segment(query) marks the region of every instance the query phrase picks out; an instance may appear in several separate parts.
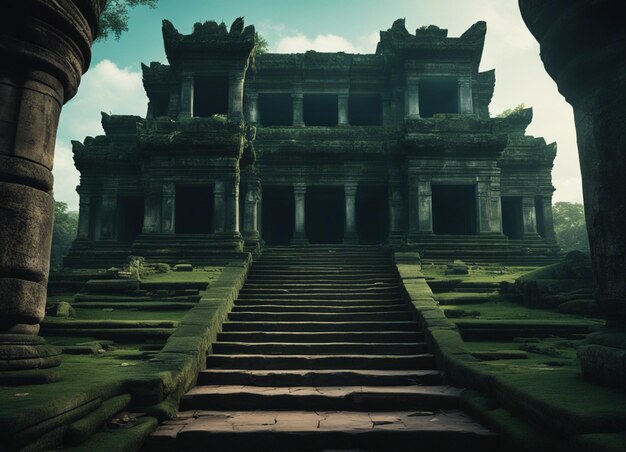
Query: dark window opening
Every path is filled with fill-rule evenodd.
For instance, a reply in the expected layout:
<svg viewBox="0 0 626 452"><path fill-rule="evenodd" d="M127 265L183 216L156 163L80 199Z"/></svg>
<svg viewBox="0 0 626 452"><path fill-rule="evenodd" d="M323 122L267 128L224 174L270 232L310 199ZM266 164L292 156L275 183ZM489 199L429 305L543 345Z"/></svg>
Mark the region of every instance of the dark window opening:
<svg viewBox="0 0 626 452"><path fill-rule="evenodd" d="M169 101L169 93L153 93L150 99L150 103L152 108L152 113L154 118L166 116L168 115Z"/></svg>
<svg viewBox="0 0 626 452"><path fill-rule="evenodd" d="M382 99L380 94L352 94L349 98L349 125L366 126L382 125Z"/></svg>
<svg viewBox="0 0 626 452"><path fill-rule="evenodd" d="M459 102L458 85L457 80L443 79L425 79L420 81L419 86L419 101L420 117L427 118L439 113L459 113Z"/></svg>
<svg viewBox="0 0 626 452"><path fill-rule="evenodd" d="M476 191L474 185L432 185L432 203L433 231L436 234L451 235L471 235L476 233Z"/></svg>
<svg viewBox="0 0 626 452"><path fill-rule="evenodd" d="M289 126L293 125L293 108L292 99L290 94L280 94L260 93L258 97L258 101L259 121L262 126Z"/></svg>
<svg viewBox="0 0 626 452"><path fill-rule="evenodd" d="M142 196L119 197L117 207L118 211L117 224L117 236L119 241L124 242L132 242L142 232L144 217L144 200Z"/></svg>
<svg viewBox="0 0 626 452"><path fill-rule="evenodd" d="M214 228L213 222L214 206L214 200L213 187L208 185L196 185L192 186L176 186L175 211L175 232L187 234L209 234L213 232Z"/></svg>
<svg viewBox="0 0 626 452"><path fill-rule="evenodd" d="M502 222L503 232L510 240L519 240L523 238L523 220L522 197L502 197L501 201L502 213Z"/></svg>
<svg viewBox="0 0 626 452"><path fill-rule="evenodd" d="M356 221L358 237L361 244L379 244L387 241L389 233L389 200L387 186L359 186L356 198Z"/></svg>
<svg viewBox="0 0 626 452"><path fill-rule="evenodd" d="M305 226L308 239L311 244L341 244L343 241L345 226L345 199L343 186L308 186L306 190L305 209Z"/></svg>
<svg viewBox="0 0 626 452"><path fill-rule="evenodd" d="M303 108L304 122L306 126L336 126L338 123L338 98L336 94L305 94L303 100Z"/></svg>
<svg viewBox="0 0 626 452"><path fill-rule="evenodd" d="M262 236L267 245L288 245L291 241L295 228L295 203L293 187L289 186L262 186L261 216L261 228Z"/></svg>
<svg viewBox="0 0 626 452"><path fill-rule="evenodd" d="M228 112L228 102L229 82L227 77L205 76L196 76L194 82L193 116L200 117L209 117L216 114L221 114L226 115Z"/></svg>
<svg viewBox="0 0 626 452"><path fill-rule="evenodd" d="M536 196L535 199L536 224L537 228L537 232L541 237L545 237L545 225L543 205L543 196Z"/></svg>

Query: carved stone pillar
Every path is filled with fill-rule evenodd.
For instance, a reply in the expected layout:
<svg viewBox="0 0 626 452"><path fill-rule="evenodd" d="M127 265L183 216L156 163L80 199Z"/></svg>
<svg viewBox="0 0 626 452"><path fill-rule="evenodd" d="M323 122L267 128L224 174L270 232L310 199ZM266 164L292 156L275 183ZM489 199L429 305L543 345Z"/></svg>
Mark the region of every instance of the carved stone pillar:
<svg viewBox="0 0 626 452"><path fill-rule="evenodd" d="M405 117L410 118L420 118L419 99L419 79L409 79L407 81L405 95Z"/></svg>
<svg viewBox="0 0 626 452"><path fill-rule="evenodd" d="M419 231L421 233L433 233L432 206L432 199L431 180L418 180L418 191L417 195L418 203Z"/></svg>
<svg viewBox="0 0 626 452"><path fill-rule="evenodd" d="M247 181L246 188L246 194L244 203L244 216L243 235L246 246L258 244L259 240L258 219L258 209L260 198L260 183L258 178L252 178Z"/></svg>
<svg viewBox="0 0 626 452"><path fill-rule="evenodd" d="M544 236L545 240L552 243L556 242L556 237L554 227L553 213L552 206L552 194L548 195L544 195L542 198L542 205L544 228Z"/></svg>
<svg viewBox="0 0 626 452"><path fill-rule="evenodd" d="M345 126L349 125L349 98L348 94L338 94L338 126Z"/></svg>
<svg viewBox="0 0 626 452"><path fill-rule="evenodd" d="M164 234L175 234L175 206L176 188L173 182L165 182L162 187L162 196L161 219L161 232Z"/></svg>
<svg viewBox="0 0 626 452"><path fill-rule="evenodd" d="M226 210L225 233L229 234L240 235L239 230L239 175L226 179L225 190Z"/></svg>
<svg viewBox="0 0 626 452"><path fill-rule="evenodd" d="M478 221L477 230L479 234L498 234L502 232L501 219L501 200L500 196L499 185L491 181L479 180L476 187Z"/></svg>
<svg viewBox="0 0 626 452"><path fill-rule="evenodd" d="M159 233L161 226L161 209L163 202L161 187L155 188L150 188L145 195L145 200L144 219L142 233Z"/></svg>
<svg viewBox="0 0 626 452"><path fill-rule="evenodd" d="M223 181L217 181L214 186L214 233L221 233L225 232L226 213L225 190L225 185Z"/></svg>
<svg viewBox="0 0 626 452"><path fill-rule="evenodd" d="M253 124L258 124L258 93L249 93L247 96L247 117L248 123Z"/></svg>
<svg viewBox="0 0 626 452"><path fill-rule="evenodd" d="M91 196L87 193L81 192L79 202L79 213L77 233L77 240L90 240L91 209Z"/></svg>
<svg viewBox="0 0 626 452"><path fill-rule="evenodd" d="M528 197L524 196L522 200L523 229L524 237L527 238L535 238L538 236L537 231L536 219L535 202L534 197Z"/></svg>
<svg viewBox="0 0 626 452"><path fill-rule="evenodd" d="M461 79L458 81L459 101L459 113L466 115L472 115L474 112L473 108L473 104L471 84L471 80L467 79Z"/></svg>
<svg viewBox="0 0 626 452"><path fill-rule="evenodd" d="M356 224L356 196L358 187L356 183L344 183L345 209L345 229L343 242L346 244L354 244L358 243L358 238Z"/></svg>
<svg viewBox="0 0 626 452"><path fill-rule="evenodd" d="M626 116L626 70L623 56L626 49L626 29L623 25L623 15L617 14L624 2L617 0L574 0L566 1L546 0L540 1L520 0L519 4L524 21L540 44L542 61L549 75L557 82L559 90L573 107L577 133L585 209L597 299L601 310L607 320L605 329L588 337L587 344L577 350L584 375L595 381L616 386L626 391L626 287L624 271L626 267L626 199L624 195L624 182L626 178L626 153L624 149L626 130L624 123ZM580 35L581 30L585 30L582 46Z"/></svg>
<svg viewBox="0 0 626 452"><path fill-rule="evenodd" d="M194 74L190 72L186 72L182 74L181 86L180 99L180 111L178 117L181 118L189 118L193 116L194 92Z"/></svg>
<svg viewBox="0 0 626 452"><path fill-rule="evenodd" d="M395 113L393 110L393 97L391 93L384 93L382 97L382 125L387 126L394 124L395 120Z"/></svg>
<svg viewBox="0 0 626 452"><path fill-rule="evenodd" d="M293 116L293 126L300 127L304 126L303 105L303 93L297 92L292 94Z"/></svg>
<svg viewBox="0 0 626 452"><path fill-rule="evenodd" d="M167 113L170 118L176 118L180 110L180 101L181 91L176 87L172 87L169 94L168 113Z"/></svg>
<svg viewBox="0 0 626 452"><path fill-rule="evenodd" d="M104 1L98 0L82 2L32 0L27 2L12 2L11 8L4 8L0 41L0 58L3 62L0 80L0 251L0 384L16 382L9 374L6 381L4 371L54 367L60 364L59 349L45 345L45 341L37 336L45 310L54 206L51 175L57 127L62 105L75 95L82 75L88 67L91 56L90 49ZM19 384L32 383L27 374L19 378Z"/></svg>
<svg viewBox="0 0 626 452"><path fill-rule="evenodd" d="M298 183L294 185L295 216L295 226L294 235L292 240L292 244L308 244L308 240L305 227L305 209L306 187L305 183Z"/></svg>
<svg viewBox="0 0 626 452"><path fill-rule="evenodd" d="M405 235L404 212L404 195L402 181L399 174L394 174L390 179L389 195L390 219L390 241L393 243L398 243L402 241Z"/></svg>
<svg viewBox="0 0 626 452"><path fill-rule="evenodd" d="M101 220L100 235L100 240L115 240L116 238L117 203L117 190L115 189L107 189L103 190L102 195L101 213L100 220Z"/></svg>
<svg viewBox="0 0 626 452"><path fill-rule="evenodd" d="M229 75L229 98L228 117L233 121L239 121L243 119L243 102L244 80L243 72Z"/></svg>

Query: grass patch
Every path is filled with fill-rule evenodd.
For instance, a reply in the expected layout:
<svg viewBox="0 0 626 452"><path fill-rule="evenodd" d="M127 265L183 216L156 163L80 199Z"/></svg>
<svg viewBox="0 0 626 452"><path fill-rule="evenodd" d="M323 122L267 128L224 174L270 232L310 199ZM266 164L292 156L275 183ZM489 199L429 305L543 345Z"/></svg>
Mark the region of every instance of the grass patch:
<svg viewBox="0 0 626 452"><path fill-rule="evenodd" d="M181 272L171 271L164 273L150 273L142 276L142 282L207 282L210 284L222 273L222 267L197 267L191 272Z"/></svg>

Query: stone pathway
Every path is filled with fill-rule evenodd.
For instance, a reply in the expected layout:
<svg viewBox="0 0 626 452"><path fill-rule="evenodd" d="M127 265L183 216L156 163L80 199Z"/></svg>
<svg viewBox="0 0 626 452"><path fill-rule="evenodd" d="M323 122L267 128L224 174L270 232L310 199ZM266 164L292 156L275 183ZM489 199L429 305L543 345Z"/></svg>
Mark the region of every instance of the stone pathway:
<svg viewBox="0 0 626 452"><path fill-rule="evenodd" d="M496 436L458 410L460 390L443 384L411 311L401 296L400 285L389 251L383 248L350 246L330 247L268 248L253 265L245 285L207 360L207 370L199 374L198 385L182 397L178 419L164 423L149 439L145 450L313 450L336 449L399 450L429 447L435 450L497 449Z"/></svg>

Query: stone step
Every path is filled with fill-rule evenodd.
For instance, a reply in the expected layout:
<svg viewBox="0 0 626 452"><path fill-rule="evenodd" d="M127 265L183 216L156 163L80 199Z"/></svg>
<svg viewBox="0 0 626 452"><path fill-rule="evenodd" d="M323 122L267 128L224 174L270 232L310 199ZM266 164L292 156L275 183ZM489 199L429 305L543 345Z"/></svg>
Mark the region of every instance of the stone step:
<svg viewBox="0 0 626 452"><path fill-rule="evenodd" d="M416 330L407 332L399 331L381 332L377 331L369 332L341 332L337 331L325 332L269 332L265 331L235 332L222 332L218 334L218 340L228 342L261 342L315 343L338 342L354 342L358 343L369 342L379 343L398 342L420 342L424 340L424 334Z"/></svg>
<svg viewBox="0 0 626 452"><path fill-rule="evenodd" d="M249 300L250 299L265 299L269 298L279 300L283 299L290 300L298 299L299 300L315 299L322 300L367 300L390 301L396 301L400 299L400 294L391 292L387 293L364 292L345 293L308 293L304 292L296 293L285 293L279 294L275 293L271 294L257 293L250 293L242 291L239 296L239 299Z"/></svg>
<svg viewBox="0 0 626 452"><path fill-rule="evenodd" d="M327 299L323 300L317 299L290 299L260 298L252 298L248 299L237 299L234 306L255 306L272 305L284 307L293 306L314 306L321 307L325 306L332 307L379 307L384 308L388 306L407 305L400 298L381 301L373 300L337 300Z"/></svg>
<svg viewBox="0 0 626 452"><path fill-rule="evenodd" d="M442 376L440 372L435 370L349 370L342 369L336 370L251 370L209 369L200 372L197 383L199 385L244 385L277 387L300 386L355 386L364 385L369 386L416 385L436 385L442 383Z"/></svg>
<svg viewBox="0 0 626 452"><path fill-rule="evenodd" d="M232 312L227 315L230 321L246 321L259 322L263 321L272 322L308 322L312 321L321 322L353 322L376 321L408 321L413 319L413 314L407 311L405 312L388 312L344 313L322 313L292 312Z"/></svg>
<svg viewBox="0 0 626 452"><path fill-rule="evenodd" d="M157 311L166 310L166 311L177 310L187 310L196 306L196 303L161 301L144 301L140 302L116 302L112 303L102 302L78 302L72 303L72 307L84 309L103 309L126 310Z"/></svg>
<svg viewBox="0 0 626 452"><path fill-rule="evenodd" d="M458 408L461 390L448 386L393 386L387 387L371 386L311 387L277 387L202 385L193 388L180 399L180 410L257 410L260 406L267 410L298 410L321 411L339 410L364 411L406 410L442 410Z"/></svg>
<svg viewBox="0 0 626 452"><path fill-rule="evenodd" d="M331 355L230 355L212 354L207 357L207 368L232 369L254 369L258 370L299 369L359 369L382 370L405 370L428 369L434 368L434 357L429 354L403 355L355 355L351 354Z"/></svg>
<svg viewBox="0 0 626 452"><path fill-rule="evenodd" d="M397 283L397 276L381 275L366 275L349 278L345 277L341 274L334 274L325 276L321 278L316 276L306 275L297 276L265 275L256 275L249 272L246 282L264 284L281 285L285 283L294 284L308 284L313 282L328 284L345 284L362 283L362 284L379 282L388 283Z"/></svg>
<svg viewBox="0 0 626 452"><path fill-rule="evenodd" d="M317 306L300 303L288 305L286 304L271 304L267 303L247 304L241 304L237 301L231 312L276 312L280 313L287 312L320 313L355 313L378 312L410 312L408 304L386 304L346 306Z"/></svg>
<svg viewBox="0 0 626 452"><path fill-rule="evenodd" d="M290 355L311 355L318 354L325 355L340 354L389 355L414 355L427 353L427 345L423 343L353 343L334 342L328 343L287 343L283 342L271 343L249 342L224 342L220 341L213 344L213 353L220 354L244 354L279 355L283 354Z"/></svg>
<svg viewBox="0 0 626 452"><path fill-rule="evenodd" d="M316 294L323 295L330 294L341 295L366 294L371 295L398 294L400 289L399 286L380 287L376 286L366 286L354 288L347 288L340 286L324 288L307 288L303 286L290 288L268 287L248 287L246 284L239 294L277 295L292 294Z"/></svg>
<svg viewBox="0 0 626 452"><path fill-rule="evenodd" d="M192 303L198 302L202 297L198 295L188 296L165 296L161 297L141 296L134 296L130 295L126 296L108 295L77 294L74 301L82 303L96 303L100 302L113 303L144 302L166 301L169 302Z"/></svg>
<svg viewBox="0 0 626 452"><path fill-rule="evenodd" d="M295 282L266 282L262 281L254 282L246 281L245 288L248 289L273 290L296 290L300 289L313 290L322 290L337 289L344 290L367 289L373 288L378 289L388 289L390 288L399 289L398 281L390 282L364 282L356 281L349 283L317 283L303 282L299 283Z"/></svg>
<svg viewBox="0 0 626 452"><path fill-rule="evenodd" d="M242 331L255 331L260 332L264 331L287 332L377 332L400 331L409 332L418 330L417 323L413 321L408 321L378 322L374 321L364 322L241 322L229 321L223 323L223 331L227 332Z"/></svg>
<svg viewBox="0 0 626 452"><path fill-rule="evenodd" d="M367 412L257 411L253 412L205 411L180 413L180 420L166 421L148 440L144 448L151 451L204 451L209 443L212 450L229 451L267 451L269 446L272 451L369 450L415 451L419 444L419 450L446 451L498 450L498 441L496 436L457 410L432 412L421 410L401 412Z"/></svg>

